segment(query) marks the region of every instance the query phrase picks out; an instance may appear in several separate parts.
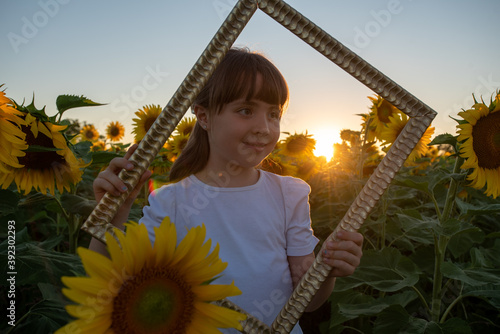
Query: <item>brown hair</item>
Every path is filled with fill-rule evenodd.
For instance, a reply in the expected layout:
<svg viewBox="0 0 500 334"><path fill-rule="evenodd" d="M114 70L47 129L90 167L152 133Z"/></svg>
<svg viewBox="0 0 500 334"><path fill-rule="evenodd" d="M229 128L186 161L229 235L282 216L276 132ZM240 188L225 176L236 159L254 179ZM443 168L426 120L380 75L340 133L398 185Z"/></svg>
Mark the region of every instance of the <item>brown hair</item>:
<svg viewBox="0 0 500 334"><path fill-rule="evenodd" d="M210 113L220 113L224 105L241 98L245 96L246 100L257 99L270 104L279 106L281 114L285 109L288 102L288 86L280 71L263 55L251 52L247 49L234 49L229 50L193 103L193 105L200 105ZM170 181L177 181L202 170L206 165L208 161L210 150L207 132L197 122L184 149L172 166L169 177ZM262 86L256 91L258 73L262 76Z"/></svg>

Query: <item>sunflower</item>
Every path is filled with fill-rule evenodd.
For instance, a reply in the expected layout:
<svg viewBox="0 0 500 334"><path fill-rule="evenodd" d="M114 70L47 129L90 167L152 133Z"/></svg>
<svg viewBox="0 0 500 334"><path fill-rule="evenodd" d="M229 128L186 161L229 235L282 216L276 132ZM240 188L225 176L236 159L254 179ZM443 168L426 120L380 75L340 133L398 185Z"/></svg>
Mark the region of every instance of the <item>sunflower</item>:
<svg viewBox="0 0 500 334"><path fill-rule="evenodd" d="M68 287L63 289L63 293L78 305L68 305L66 309L68 313L78 319L59 329L57 333L76 332L113 333L218 333L217 328L232 328L243 329L239 321L245 320L245 316L235 311L214 305L211 302L242 293L235 285L217 285L207 284L223 271L227 265L218 258L218 243L210 254L211 240L205 241L206 230L204 225L189 229L185 238L177 245L175 225L166 216L159 228L155 228L156 240L152 247L145 225L133 223L127 224L127 234L117 230L118 243L108 232L106 238L110 259L85 248L79 248L78 252L88 276L84 277L63 277L62 281Z"/></svg>
<svg viewBox="0 0 500 334"><path fill-rule="evenodd" d="M25 119L21 118L24 114L13 107L12 101L6 97L4 91L0 91L0 174L12 172L9 167L22 168L23 166L19 163L18 158L25 155L24 149L25 151L28 147L25 141L26 135L21 129L21 125L26 125ZM1 88L4 85L0 85Z"/></svg>
<svg viewBox="0 0 500 334"><path fill-rule="evenodd" d="M187 117L189 118L183 118L179 123L176 128L176 131L180 134L186 135L189 136L194 128L194 127L196 123L196 118L192 117Z"/></svg>
<svg viewBox="0 0 500 334"><path fill-rule="evenodd" d="M125 132L124 126L119 122L117 120L116 122L112 122L107 126L106 131L106 136L109 140L114 141L118 141L124 136Z"/></svg>
<svg viewBox="0 0 500 334"><path fill-rule="evenodd" d="M460 144L460 156L466 160L461 168L466 169L473 168L472 173L468 175L467 179L471 182L470 186L477 189L482 189L486 184L486 189L485 194L494 198L500 196L500 94L497 94L495 101L491 102L489 107L482 103L477 103L473 105L471 109L458 113L465 121L457 126L459 135L457 140Z"/></svg>
<svg viewBox="0 0 500 334"><path fill-rule="evenodd" d="M304 180L308 180L311 176L312 175L318 171L318 164L316 160L314 159L303 159L302 161L298 161L297 164L297 174L296 176Z"/></svg>
<svg viewBox="0 0 500 334"><path fill-rule="evenodd" d="M263 160L259 166L260 169L276 174L281 175L288 175L293 176L297 175L297 167L285 162L281 159L279 155L278 155L273 152Z"/></svg>
<svg viewBox="0 0 500 334"><path fill-rule="evenodd" d="M175 161L175 160L181 153L185 147L188 141L189 137L189 135L181 134L179 134L174 136L167 142L169 143L169 147L168 156L171 161Z"/></svg>
<svg viewBox="0 0 500 334"><path fill-rule="evenodd" d="M162 109L159 105L155 106L156 105L147 105L140 109L134 114L139 118L133 118L134 124L133 124L134 128L132 132L135 134L134 138L136 143L143 139L146 134L157 118L161 114Z"/></svg>
<svg viewBox="0 0 500 334"><path fill-rule="evenodd" d="M90 141L95 141L99 138L99 134L97 130L95 129L94 125L85 125L80 132L81 136L82 136L83 140Z"/></svg>
<svg viewBox="0 0 500 334"><path fill-rule="evenodd" d="M95 152L98 151L105 151L106 149L106 143L104 141L100 140L93 142L91 147L91 151Z"/></svg>
<svg viewBox="0 0 500 334"><path fill-rule="evenodd" d="M383 145L388 145L388 149L392 145L408 122L409 119L407 115L402 113L397 113L390 117L390 121L380 134L380 140L383 141ZM428 149L428 145L431 141L431 137L434 133L435 129L434 127L429 127L427 129L413 149L406 161L408 162L412 162L419 158L427 153Z"/></svg>
<svg viewBox="0 0 500 334"><path fill-rule="evenodd" d="M56 188L62 193L65 189L69 191L71 185L79 182L83 173L82 168L88 165L84 163L81 159L77 159L74 154L67 145L67 142L62 133L68 126L63 126L49 122L42 122L35 117L28 113L25 117L27 125L20 127L26 136L26 143L35 149L26 151L24 156L18 158L20 164L24 166L23 168L15 168L11 169L11 173L2 175L0 180L2 184L2 188L5 189L14 181L16 184L19 192L23 191L26 195L33 189L47 195L47 191L53 196Z"/></svg>
<svg viewBox="0 0 500 334"><path fill-rule="evenodd" d="M361 124L362 128L362 133L364 133L366 142L372 142L376 141L377 137L377 134L372 124L373 121L369 114L360 114L361 118L362 116L363 123Z"/></svg>
<svg viewBox="0 0 500 334"><path fill-rule="evenodd" d="M312 156L316 144L316 140L311 137L313 136L306 133L304 134L298 134L290 135L285 139L280 142L281 154L288 156L294 157L307 156Z"/></svg>
<svg viewBox="0 0 500 334"><path fill-rule="evenodd" d="M372 102L371 111L369 115L369 125L370 129L374 132L375 137L379 138L379 137L384 129L390 122L390 118L400 111L390 103L378 95L374 97L368 97ZM369 138L372 139L373 138L373 134L370 134Z"/></svg>
<svg viewBox="0 0 500 334"><path fill-rule="evenodd" d="M172 165L171 152L163 147L154 159L150 165L149 168L153 173L159 176L163 176L167 174L169 172Z"/></svg>

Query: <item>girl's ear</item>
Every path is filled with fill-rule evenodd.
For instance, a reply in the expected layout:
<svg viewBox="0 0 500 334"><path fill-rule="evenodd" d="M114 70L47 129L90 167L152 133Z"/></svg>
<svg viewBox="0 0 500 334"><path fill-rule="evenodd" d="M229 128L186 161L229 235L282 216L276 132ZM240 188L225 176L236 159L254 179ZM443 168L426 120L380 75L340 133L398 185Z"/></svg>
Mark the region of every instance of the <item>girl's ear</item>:
<svg viewBox="0 0 500 334"><path fill-rule="evenodd" d="M207 109L203 107L200 105L194 105L193 108L194 114L196 115L198 123L199 123L202 128L206 130L208 128L209 124L209 117Z"/></svg>

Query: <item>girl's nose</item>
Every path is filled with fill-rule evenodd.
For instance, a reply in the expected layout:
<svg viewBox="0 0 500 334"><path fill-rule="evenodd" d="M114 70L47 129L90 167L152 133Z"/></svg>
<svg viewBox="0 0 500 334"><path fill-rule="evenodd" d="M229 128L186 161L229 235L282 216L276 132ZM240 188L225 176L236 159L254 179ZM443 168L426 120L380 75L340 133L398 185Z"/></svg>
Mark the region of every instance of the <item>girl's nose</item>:
<svg viewBox="0 0 500 334"><path fill-rule="evenodd" d="M265 115L258 115L260 116L256 118L256 121L254 125L254 132L262 135L266 135L270 133L270 121L268 118L266 113L262 113Z"/></svg>

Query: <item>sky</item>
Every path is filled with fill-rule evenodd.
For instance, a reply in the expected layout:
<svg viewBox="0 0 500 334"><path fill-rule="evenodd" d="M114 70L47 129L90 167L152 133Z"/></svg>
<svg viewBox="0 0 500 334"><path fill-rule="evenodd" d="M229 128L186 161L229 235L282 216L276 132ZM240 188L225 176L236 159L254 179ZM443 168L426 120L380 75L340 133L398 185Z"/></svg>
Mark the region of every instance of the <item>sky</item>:
<svg viewBox="0 0 500 334"><path fill-rule="evenodd" d="M57 96L62 94L83 95L106 106L73 109L66 112L64 117L92 124L102 133L110 122L119 120L126 128L125 142L132 141L132 120L136 111L146 105L166 105L235 4L236 0L190 0L180 1L158 0L132 1L120 0L40 0L36 1L0 0L0 83L7 96L18 102L30 103L34 95L37 108L45 106L48 116L57 113L55 103ZM472 94L487 101L500 87L499 45L498 41L500 0L369 0L347 1L325 0L289 0L285 1L324 30L433 109L438 113L432 125L436 128L436 134L455 133L457 123L450 118L473 105ZM258 9L233 46L244 46L264 54L280 69L289 84L290 102L280 129L290 133L310 133L317 140L320 154L340 140L339 133L342 129L360 130L361 118L357 115L369 112L369 99L374 93Z"/></svg>

